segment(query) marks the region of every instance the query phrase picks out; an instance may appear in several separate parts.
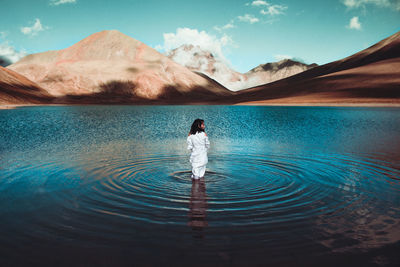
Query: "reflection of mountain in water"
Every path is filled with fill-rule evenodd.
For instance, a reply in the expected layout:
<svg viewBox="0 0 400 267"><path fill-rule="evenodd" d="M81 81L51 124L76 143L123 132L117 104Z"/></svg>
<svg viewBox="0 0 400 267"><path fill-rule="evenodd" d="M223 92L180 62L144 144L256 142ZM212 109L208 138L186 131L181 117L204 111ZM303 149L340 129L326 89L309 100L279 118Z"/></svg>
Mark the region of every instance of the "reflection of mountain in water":
<svg viewBox="0 0 400 267"><path fill-rule="evenodd" d="M194 231L194 237L203 237L202 231L204 227L209 226L206 220L207 202L206 187L204 178L201 178L197 180L192 180L192 184L190 201L189 208L190 208L189 215L189 220L188 224Z"/></svg>

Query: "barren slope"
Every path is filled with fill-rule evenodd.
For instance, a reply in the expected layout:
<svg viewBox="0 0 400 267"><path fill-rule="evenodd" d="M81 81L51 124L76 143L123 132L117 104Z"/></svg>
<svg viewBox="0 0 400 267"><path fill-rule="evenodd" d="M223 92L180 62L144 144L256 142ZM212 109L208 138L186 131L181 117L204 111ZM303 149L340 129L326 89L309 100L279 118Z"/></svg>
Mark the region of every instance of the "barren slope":
<svg viewBox="0 0 400 267"><path fill-rule="evenodd" d="M53 99L45 90L35 83L23 76L13 71L0 66L0 104L19 104L42 103L48 103Z"/></svg>
<svg viewBox="0 0 400 267"><path fill-rule="evenodd" d="M230 95L230 91L223 87L213 83L178 64L141 42L114 30L95 33L66 49L29 55L7 68L17 71L36 82L50 93L63 101L79 101L84 98L84 102L93 101L107 102L107 98L111 102L145 100L153 101L158 100L192 100L213 99Z"/></svg>
<svg viewBox="0 0 400 267"><path fill-rule="evenodd" d="M242 91L234 98L234 102L247 102L256 101L260 103L314 103L337 102L357 103L366 102L375 102L400 103L400 31L367 49L341 60L317 67L304 72L276 82Z"/></svg>

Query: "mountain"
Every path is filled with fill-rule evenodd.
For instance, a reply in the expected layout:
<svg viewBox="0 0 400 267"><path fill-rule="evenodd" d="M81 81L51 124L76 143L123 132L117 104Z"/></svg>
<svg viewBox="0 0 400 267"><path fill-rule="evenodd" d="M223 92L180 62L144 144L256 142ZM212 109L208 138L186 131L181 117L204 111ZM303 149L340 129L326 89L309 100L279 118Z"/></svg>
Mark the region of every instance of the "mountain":
<svg viewBox="0 0 400 267"><path fill-rule="evenodd" d="M189 45L186 44L179 47L168 52L167 55L169 58L183 66L195 72L202 73L217 81L230 90L235 91L246 88L247 78L246 76L240 73L235 71L229 67L226 62L218 57L215 57L211 52L201 49L199 46Z"/></svg>
<svg viewBox="0 0 400 267"><path fill-rule="evenodd" d="M263 104L274 103L380 103L400 103L400 32L397 33L360 52L346 58L320 66L311 69L290 77L268 84L248 89L240 92L232 98L234 102L250 102Z"/></svg>
<svg viewBox="0 0 400 267"><path fill-rule="evenodd" d="M37 84L26 78L26 77L6 68L0 66L0 104L18 104L41 103L50 103L53 98L42 88Z"/></svg>
<svg viewBox="0 0 400 267"><path fill-rule="evenodd" d="M312 104L347 103L351 104L364 103L391 103L400 104L400 32L395 34L360 52L338 61L309 69L289 77L259 86L235 92L230 91L220 84L216 78L203 72L218 74L222 68L212 54L202 54L192 55L208 59L199 66L192 66L190 70L142 43L117 31L102 31L88 37L66 49L29 55L6 68L0 68L0 103L99 103L192 104L207 103L230 104L244 103L257 104ZM284 69L305 67L293 61L285 61L261 65L245 74L271 72L278 72ZM225 74L241 77L237 72L227 70ZM244 81L239 78L235 82ZM194 48L188 47L189 52Z"/></svg>
<svg viewBox="0 0 400 267"><path fill-rule="evenodd" d="M318 66L316 63L310 65L289 59L284 59L277 62L262 64L244 74L250 79L248 80L255 81L248 87L252 87L264 84L273 82L277 80L283 79L305 71Z"/></svg>
<svg viewBox="0 0 400 267"><path fill-rule="evenodd" d="M45 89L52 95L57 96L57 102L108 102L112 103L146 101L178 101L196 102L230 95L231 92L219 84L194 73L186 68L176 63L145 44L115 30L108 30L93 34L68 48L56 51L50 51L28 55L17 62L7 67L8 68L24 75Z"/></svg>
<svg viewBox="0 0 400 267"><path fill-rule="evenodd" d="M198 46L190 45L183 45L168 52L167 56L171 59L193 71L202 73L217 81L227 88L233 91L237 91L248 88L278 80L301 72L316 66L316 64L308 65L291 60L284 60L273 63L262 64L246 73L243 74L236 71L229 67L227 62L219 57L214 56L211 52L202 49Z"/></svg>

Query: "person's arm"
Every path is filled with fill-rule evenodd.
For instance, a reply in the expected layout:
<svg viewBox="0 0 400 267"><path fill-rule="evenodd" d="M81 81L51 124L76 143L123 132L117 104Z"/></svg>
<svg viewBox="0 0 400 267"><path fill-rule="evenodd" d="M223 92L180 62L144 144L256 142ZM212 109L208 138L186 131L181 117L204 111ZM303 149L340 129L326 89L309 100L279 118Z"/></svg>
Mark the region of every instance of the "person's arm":
<svg viewBox="0 0 400 267"><path fill-rule="evenodd" d="M205 146L208 150L210 147L210 143L207 135L205 132Z"/></svg>
<svg viewBox="0 0 400 267"><path fill-rule="evenodd" d="M187 145L188 145L187 149L191 151L192 151L193 147L193 143L191 138L190 135L187 137Z"/></svg>

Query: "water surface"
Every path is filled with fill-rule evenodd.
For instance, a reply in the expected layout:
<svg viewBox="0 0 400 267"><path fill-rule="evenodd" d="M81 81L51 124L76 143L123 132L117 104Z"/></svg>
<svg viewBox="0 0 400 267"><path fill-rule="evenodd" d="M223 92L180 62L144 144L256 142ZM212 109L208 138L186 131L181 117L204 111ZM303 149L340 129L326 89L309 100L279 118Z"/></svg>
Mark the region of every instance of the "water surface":
<svg viewBox="0 0 400 267"><path fill-rule="evenodd" d="M97 265L101 266L164 265L281 265L290 266L331 265L394 266L399 264L400 230L400 108L302 107L190 106L60 106L56 107L30 107L0 111L0 265ZM186 137L192 121L198 117L204 119L211 144L205 179L192 184L186 146Z"/></svg>

